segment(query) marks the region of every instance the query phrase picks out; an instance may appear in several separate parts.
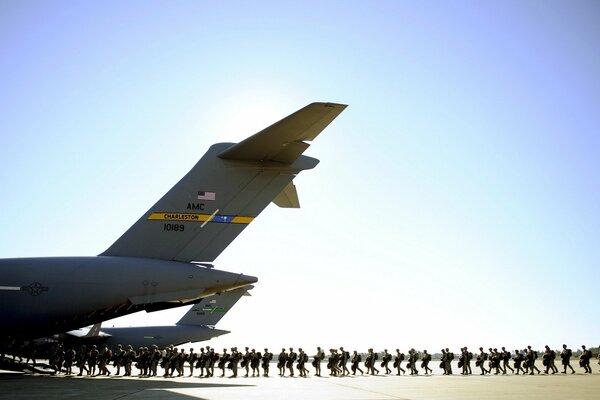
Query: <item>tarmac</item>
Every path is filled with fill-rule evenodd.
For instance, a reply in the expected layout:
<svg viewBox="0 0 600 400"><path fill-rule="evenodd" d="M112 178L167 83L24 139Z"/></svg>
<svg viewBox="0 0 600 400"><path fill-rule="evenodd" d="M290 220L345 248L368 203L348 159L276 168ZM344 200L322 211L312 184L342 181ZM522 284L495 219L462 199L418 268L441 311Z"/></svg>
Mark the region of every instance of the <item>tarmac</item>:
<svg viewBox="0 0 600 400"><path fill-rule="evenodd" d="M67 376L61 375L51 376L0 371L0 399L190 399L220 400L245 399L321 400L430 399L528 399L560 400L569 399L600 399L600 374L595 367L593 374L584 374L578 370L576 374L536 375L492 375L448 376L438 375L400 376L390 375L331 377L278 377L276 368L272 377L205 378L191 377L171 378L105 377Z"/></svg>

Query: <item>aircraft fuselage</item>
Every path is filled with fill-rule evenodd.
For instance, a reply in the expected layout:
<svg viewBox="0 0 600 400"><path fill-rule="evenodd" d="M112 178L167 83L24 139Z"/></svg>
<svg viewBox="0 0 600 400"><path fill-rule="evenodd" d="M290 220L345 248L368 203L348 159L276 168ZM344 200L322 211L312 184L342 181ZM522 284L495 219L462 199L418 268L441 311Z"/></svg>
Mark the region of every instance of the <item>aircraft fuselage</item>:
<svg viewBox="0 0 600 400"><path fill-rule="evenodd" d="M203 267L189 263L130 257L99 256L95 257L71 257L0 259L0 313L3 317L0 321L0 331L3 337L34 338L63 332L142 310L154 311L193 303L206 296L244 286L255 282L257 278Z"/></svg>

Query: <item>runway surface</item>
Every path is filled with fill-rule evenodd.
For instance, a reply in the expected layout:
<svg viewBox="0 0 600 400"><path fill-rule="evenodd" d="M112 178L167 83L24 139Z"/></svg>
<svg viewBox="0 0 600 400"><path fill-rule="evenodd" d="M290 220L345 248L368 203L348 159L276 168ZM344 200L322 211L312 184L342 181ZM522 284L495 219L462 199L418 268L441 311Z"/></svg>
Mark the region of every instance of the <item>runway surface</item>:
<svg viewBox="0 0 600 400"><path fill-rule="evenodd" d="M448 376L437 375L429 376L373 376L282 378L277 376L266 378L206 378L188 377L184 378L88 377L44 376L0 371L0 399L204 399L209 400L254 399L317 400L321 399L336 400L413 399L545 399L598 399L600 395L600 373L567 375L503 376L456 375Z"/></svg>

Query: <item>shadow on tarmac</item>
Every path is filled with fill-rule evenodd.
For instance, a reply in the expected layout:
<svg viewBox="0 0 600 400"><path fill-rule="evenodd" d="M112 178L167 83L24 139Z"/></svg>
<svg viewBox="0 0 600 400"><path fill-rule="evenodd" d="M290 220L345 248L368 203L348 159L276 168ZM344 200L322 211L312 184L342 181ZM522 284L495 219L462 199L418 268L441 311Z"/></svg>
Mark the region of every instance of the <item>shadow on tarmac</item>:
<svg viewBox="0 0 600 400"><path fill-rule="evenodd" d="M184 382L166 379L127 379L119 377L90 377L29 375L20 373L4 372L0 374L0 399L76 399L122 399L137 398L152 399L156 398L167 399L204 399L200 396L189 396L169 390L222 388L231 387L252 387L256 385L225 383L206 383L195 381Z"/></svg>

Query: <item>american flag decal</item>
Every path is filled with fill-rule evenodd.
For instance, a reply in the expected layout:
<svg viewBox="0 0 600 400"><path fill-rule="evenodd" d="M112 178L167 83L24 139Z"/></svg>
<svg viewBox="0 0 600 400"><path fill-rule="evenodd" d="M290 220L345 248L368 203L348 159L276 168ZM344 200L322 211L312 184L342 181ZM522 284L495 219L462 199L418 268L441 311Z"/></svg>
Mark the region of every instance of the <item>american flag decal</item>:
<svg viewBox="0 0 600 400"><path fill-rule="evenodd" d="M199 191L198 194L197 199L200 200L214 201L216 198L216 194L215 192L211 192Z"/></svg>

